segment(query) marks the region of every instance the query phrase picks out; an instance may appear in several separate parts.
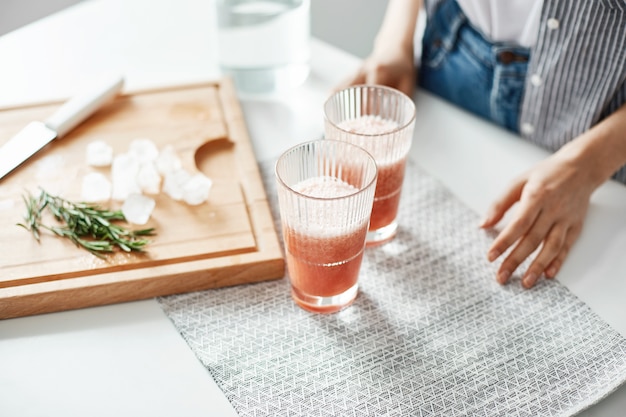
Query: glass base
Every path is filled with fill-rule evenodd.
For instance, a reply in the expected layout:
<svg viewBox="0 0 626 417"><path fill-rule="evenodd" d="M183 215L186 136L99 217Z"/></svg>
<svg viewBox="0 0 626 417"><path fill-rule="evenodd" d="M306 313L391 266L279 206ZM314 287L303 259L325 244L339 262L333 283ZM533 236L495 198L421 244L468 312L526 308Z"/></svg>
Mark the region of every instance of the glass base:
<svg viewBox="0 0 626 417"><path fill-rule="evenodd" d="M291 293L294 300L300 307L308 311L319 313L333 313L339 311L352 304L358 293L358 283L346 291L340 294L334 296L326 297L308 295L301 292L292 286Z"/></svg>
<svg viewBox="0 0 626 417"><path fill-rule="evenodd" d="M371 247L378 246L388 242L396 235L398 224L395 220L388 225L378 229L374 230L368 230L366 238L366 246Z"/></svg>
<svg viewBox="0 0 626 417"><path fill-rule="evenodd" d="M310 72L310 68L308 64L295 64L287 66L263 68L242 68L222 67L222 70L225 74L230 75L238 92L250 94L263 94L276 92L299 86L306 80Z"/></svg>

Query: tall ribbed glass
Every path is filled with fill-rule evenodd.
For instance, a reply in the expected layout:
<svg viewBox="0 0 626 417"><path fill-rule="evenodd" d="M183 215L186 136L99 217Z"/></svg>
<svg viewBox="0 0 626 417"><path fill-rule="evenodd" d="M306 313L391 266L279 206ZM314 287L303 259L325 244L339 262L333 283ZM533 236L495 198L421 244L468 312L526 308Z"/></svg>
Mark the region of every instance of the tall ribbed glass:
<svg viewBox="0 0 626 417"><path fill-rule="evenodd" d="M307 310L317 312L335 312L352 303L358 292L358 279L372 207L377 177L376 163L371 155L361 148L346 142L331 140L318 140L300 144L284 152L277 161L275 170L279 205L292 297L298 305Z"/></svg>
<svg viewBox="0 0 626 417"><path fill-rule="evenodd" d="M397 216L407 157L412 141L415 123L415 105L411 98L396 89L375 85L356 85L334 93L324 104L325 126L325 137L355 144L365 149L375 158L378 168L378 181L367 240L367 246L375 246L391 240L395 235L398 227Z"/></svg>

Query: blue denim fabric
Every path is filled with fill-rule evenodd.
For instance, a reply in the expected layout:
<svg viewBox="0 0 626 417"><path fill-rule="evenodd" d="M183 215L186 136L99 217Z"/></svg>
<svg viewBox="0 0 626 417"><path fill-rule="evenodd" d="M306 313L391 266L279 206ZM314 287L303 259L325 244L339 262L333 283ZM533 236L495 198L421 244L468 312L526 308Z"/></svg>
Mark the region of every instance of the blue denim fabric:
<svg viewBox="0 0 626 417"><path fill-rule="evenodd" d="M418 82L425 89L463 108L515 132L519 132L519 114L530 52L528 48L489 42L476 30L471 26L455 0L447 0L442 2L428 20L423 38L422 56Z"/></svg>

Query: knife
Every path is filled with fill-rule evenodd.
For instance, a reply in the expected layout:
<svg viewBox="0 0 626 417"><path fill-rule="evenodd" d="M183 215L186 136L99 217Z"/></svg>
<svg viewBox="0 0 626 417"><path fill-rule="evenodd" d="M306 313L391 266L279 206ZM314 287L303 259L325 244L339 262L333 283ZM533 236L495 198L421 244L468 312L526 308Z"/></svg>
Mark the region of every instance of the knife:
<svg viewBox="0 0 626 417"><path fill-rule="evenodd" d="M116 96L121 89L124 82L123 77L117 75L103 78L94 83L62 105L51 117L44 121L32 121L0 148L0 180L54 139L59 139L92 114L106 102Z"/></svg>

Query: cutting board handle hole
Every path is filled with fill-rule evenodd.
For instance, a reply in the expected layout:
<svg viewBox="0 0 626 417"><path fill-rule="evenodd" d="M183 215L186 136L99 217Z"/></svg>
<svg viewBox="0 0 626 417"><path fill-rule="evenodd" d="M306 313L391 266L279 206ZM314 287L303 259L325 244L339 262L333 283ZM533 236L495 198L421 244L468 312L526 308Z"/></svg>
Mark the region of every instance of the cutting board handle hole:
<svg viewBox="0 0 626 417"><path fill-rule="evenodd" d="M235 144L226 137L222 137L208 141L199 147L196 151L194 156L196 168L201 172L213 179L232 179L238 177L237 166L233 150Z"/></svg>

